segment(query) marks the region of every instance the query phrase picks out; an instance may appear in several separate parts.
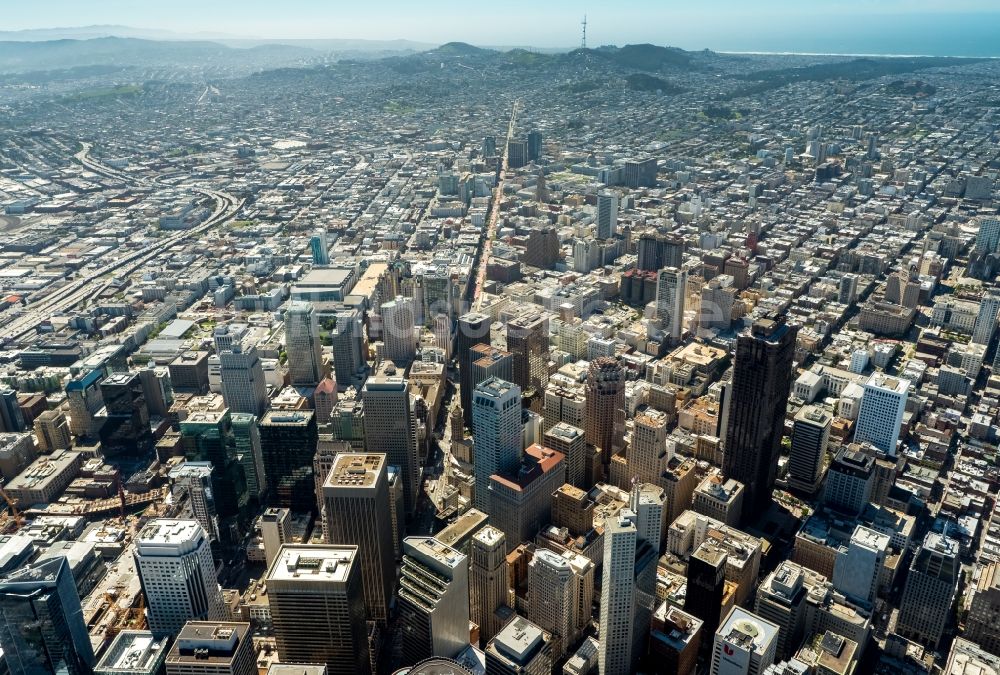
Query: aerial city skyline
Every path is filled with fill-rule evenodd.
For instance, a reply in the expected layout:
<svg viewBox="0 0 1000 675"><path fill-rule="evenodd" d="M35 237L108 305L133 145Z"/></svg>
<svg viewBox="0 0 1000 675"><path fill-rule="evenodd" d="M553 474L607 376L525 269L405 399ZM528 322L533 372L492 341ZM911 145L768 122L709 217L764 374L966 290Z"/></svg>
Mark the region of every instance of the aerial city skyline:
<svg viewBox="0 0 1000 675"><path fill-rule="evenodd" d="M0 675L550 675L938 675L1000 675L1000 192L1000 62L994 53L998 12L981 2L769 2L635 3L590 9L568 2L471 7L466 3L150 3L41 1L9 8L0 44Z"/></svg>

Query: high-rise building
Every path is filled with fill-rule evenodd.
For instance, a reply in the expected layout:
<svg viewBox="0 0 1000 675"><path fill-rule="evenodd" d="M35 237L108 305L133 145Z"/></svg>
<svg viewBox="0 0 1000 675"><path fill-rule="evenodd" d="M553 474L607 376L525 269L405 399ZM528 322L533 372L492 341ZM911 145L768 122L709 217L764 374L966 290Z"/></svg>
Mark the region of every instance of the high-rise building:
<svg viewBox="0 0 1000 675"><path fill-rule="evenodd" d="M869 503L875 479L876 461L872 456L858 449L849 446L840 449L828 468L822 501L825 505L851 516L855 516L861 513Z"/></svg>
<svg viewBox="0 0 1000 675"><path fill-rule="evenodd" d="M668 421L666 413L653 409L647 409L636 414L633 421L633 430L627 456L629 476L640 482L661 485L668 465L673 456L672 448L667 446Z"/></svg>
<svg viewBox="0 0 1000 675"><path fill-rule="evenodd" d="M541 132L537 130L530 130L527 135L527 156L529 161L535 161L541 158L543 146L543 141Z"/></svg>
<svg viewBox="0 0 1000 675"><path fill-rule="evenodd" d="M585 388L586 395L585 436L588 443L601 449L602 463L607 467L615 448L622 446L624 431L625 380L624 367L613 357L601 357L590 362Z"/></svg>
<svg viewBox="0 0 1000 675"><path fill-rule="evenodd" d="M499 632L504 622L500 614L501 608L507 605L508 591L508 567L506 557L507 551L503 532L492 526L487 525L478 530L472 537L470 544L470 568L469 572L470 608L471 619L479 626L481 643L485 645Z"/></svg>
<svg viewBox="0 0 1000 675"><path fill-rule="evenodd" d="M740 607L734 607L729 613L724 622L716 632L710 674L715 675L759 675L775 662L777 641L778 626Z"/></svg>
<svg viewBox="0 0 1000 675"><path fill-rule="evenodd" d="M33 425L39 449L43 452L48 453L61 449L65 450L71 447L71 436L69 426L65 416L59 409L42 411L35 419Z"/></svg>
<svg viewBox="0 0 1000 675"><path fill-rule="evenodd" d="M26 425L23 416L18 404L17 393L14 389L4 388L0 390L0 431L11 433L25 431Z"/></svg>
<svg viewBox="0 0 1000 675"><path fill-rule="evenodd" d="M743 518L759 516L770 504L780 450L787 403L791 386L797 327L786 324L783 315L772 315L754 322L750 335L741 335L737 341L723 468L726 476L738 480L745 485L744 512Z"/></svg>
<svg viewBox="0 0 1000 675"><path fill-rule="evenodd" d="M1000 217L991 216L977 218L979 227L975 242L975 251L988 254L1000 250Z"/></svg>
<svg viewBox="0 0 1000 675"><path fill-rule="evenodd" d="M685 247L685 240L677 234L666 234L646 233L639 238L637 268L641 271L656 272L665 267L672 267L680 269L683 265L683 255Z"/></svg>
<svg viewBox="0 0 1000 675"><path fill-rule="evenodd" d="M1000 583L1000 562L988 562L980 566L978 577L973 574L972 595L963 635L977 644L991 654L1000 655Z"/></svg>
<svg viewBox="0 0 1000 675"><path fill-rule="evenodd" d="M551 651L551 635L525 618L518 616L511 621L489 642L485 651L486 675L548 675L552 673L554 660Z"/></svg>
<svg viewBox="0 0 1000 675"><path fill-rule="evenodd" d="M137 374L125 372L111 374L100 383L101 397L105 407L95 417L100 425L100 435L102 450L108 456L122 455L135 456L142 454L152 445L152 437L142 383Z"/></svg>
<svg viewBox="0 0 1000 675"><path fill-rule="evenodd" d="M599 192L597 198L596 230L598 239L611 239L616 235L617 231L618 207L618 197L614 193L608 192Z"/></svg>
<svg viewBox="0 0 1000 675"><path fill-rule="evenodd" d="M856 443L869 442L884 452L895 455L910 384L908 380L888 376L881 372L875 371L865 383L855 431L854 439Z"/></svg>
<svg viewBox="0 0 1000 675"><path fill-rule="evenodd" d="M821 481L825 454L828 444L832 419L832 415L824 409L813 406L803 406L795 416L792 430L790 454L788 465L788 486L810 495L815 493Z"/></svg>
<svg viewBox="0 0 1000 675"><path fill-rule="evenodd" d="M7 575L0 575L0 651L3 659L0 663L12 675L40 675L46 673L63 673L67 675L85 675L92 672L95 659L70 565L66 557L57 557L21 566Z"/></svg>
<svg viewBox="0 0 1000 675"><path fill-rule="evenodd" d="M703 622L695 616L663 601L653 614L650 641L650 655L659 666L658 671L680 675L695 675L698 653L703 635Z"/></svg>
<svg viewBox="0 0 1000 675"><path fill-rule="evenodd" d="M811 572L790 561L782 561L775 570L766 577L757 590L754 612L762 618L771 622L779 627L776 643L776 658L785 659L794 654L802 639L807 620L806 615L808 610L806 600L809 590L805 576Z"/></svg>
<svg viewBox="0 0 1000 675"><path fill-rule="evenodd" d="M176 634L189 620L222 620L224 616L224 605L206 532L196 520L154 519L145 525L136 538L135 553L136 566L147 605L147 619L150 630L157 636Z"/></svg>
<svg viewBox="0 0 1000 675"><path fill-rule="evenodd" d="M559 452L534 444L525 449L520 467L512 473L491 475L489 486L489 514L491 524L504 532L508 549L512 549L522 542L530 540L551 520L551 496L563 482L565 477L564 456Z"/></svg>
<svg viewBox="0 0 1000 675"><path fill-rule="evenodd" d="M513 355L509 352L482 343L472 346L473 353L470 357L472 373L470 383L474 390L482 382L492 377L496 377L502 380L513 382Z"/></svg>
<svg viewBox="0 0 1000 675"><path fill-rule="evenodd" d="M725 549L707 540L693 552L689 560L687 571L687 589L685 599L685 610L701 620L706 634L714 633L720 623L723 597L725 589L725 569L728 555Z"/></svg>
<svg viewBox="0 0 1000 675"><path fill-rule="evenodd" d="M858 275L851 273L846 273L841 278L838 290L838 302L842 304L849 305L854 303L857 297L858 279Z"/></svg>
<svg viewBox="0 0 1000 675"><path fill-rule="evenodd" d="M431 537L407 537L404 541L404 552L399 591L399 622L403 637L403 655L406 662L415 663L431 656L454 657L469 644L469 589L467 556Z"/></svg>
<svg viewBox="0 0 1000 675"><path fill-rule="evenodd" d="M251 625L247 623L212 621L188 621L179 632L165 659L166 675L257 675L256 653L253 645Z"/></svg>
<svg viewBox="0 0 1000 675"><path fill-rule="evenodd" d="M317 265L329 265L330 261L327 237L327 232L325 228L316 229L310 239L310 246L313 263Z"/></svg>
<svg viewBox="0 0 1000 675"><path fill-rule="evenodd" d="M261 517L261 537L264 545L266 566L270 567L280 551L282 545L292 542L292 522L291 512L287 509L270 507L265 510Z"/></svg>
<svg viewBox="0 0 1000 675"><path fill-rule="evenodd" d="M371 672L366 615L358 550L356 546L314 545L284 545L268 570L266 580L274 635L279 655L285 663L325 664L330 675L365 675Z"/></svg>
<svg viewBox="0 0 1000 675"><path fill-rule="evenodd" d="M993 289L985 294L981 299L979 309L972 333L971 342L976 344L989 345L996 331L997 322L1000 311L1000 291Z"/></svg>
<svg viewBox="0 0 1000 675"><path fill-rule="evenodd" d="M212 482L213 467L211 461L184 461L170 470L169 477L174 487L175 495L180 489L185 492L195 518L208 535L211 541L216 542L220 541L220 529L218 513L215 501L215 494Z"/></svg>
<svg viewBox="0 0 1000 675"><path fill-rule="evenodd" d="M94 675L162 675L165 671L165 661L171 642L171 637L154 638L148 630L122 630L112 641L94 668Z"/></svg>
<svg viewBox="0 0 1000 675"><path fill-rule="evenodd" d="M700 306L697 324L702 329L728 329L732 322L734 305L736 301L737 289L733 284L733 278L728 275L719 275L707 281L702 289L700 299Z"/></svg>
<svg viewBox="0 0 1000 675"><path fill-rule="evenodd" d="M417 442L416 422L410 399L407 379L393 375L387 374L369 378L363 387L365 448L370 452L386 453L389 465L400 467L406 512L410 515L414 512L421 487Z"/></svg>
<svg viewBox="0 0 1000 675"><path fill-rule="evenodd" d="M513 382L519 386L522 392L542 392L548 382L549 340L548 315L536 313L534 314L524 314L513 317L507 322L506 329L507 351L511 353L513 358Z"/></svg>
<svg viewBox="0 0 1000 675"><path fill-rule="evenodd" d="M523 443L521 391L517 385L494 377L481 383L476 387L473 397L472 427L476 444L473 471L475 479L475 507L490 512L489 491L490 475L515 473L519 467Z"/></svg>
<svg viewBox="0 0 1000 675"><path fill-rule="evenodd" d="M832 578L834 588L845 595L851 602L870 609L874 605L881 575L886 557L889 551L890 535L857 524L846 547L842 547L838 550Z"/></svg>
<svg viewBox="0 0 1000 675"><path fill-rule="evenodd" d="M656 185L657 169L657 160L654 158L649 158L640 160L634 159L626 160L623 172L623 181L626 186L633 189L644 187L652 187Z"/></svg>
<svg viewBox="0 0 1000 675"><path fill-rule="evenodd" d="M470 312L459 317L457 326L456 353L459 368L460 384L460 400L466 426L471 425L472 395L474 388L472 381L472 363L475 358L471 348L479 343L490 343L490 332L491 320L489 316L478 312Z"/></svg>
<svg viewBox="0 0 1000 675"><path fill-rule="evenodd" d="M309 410L267 410L259 425L261 448L269 505L289 508L293 511L312 511L315 507L313 462L318 436L314 413Z"/></svg>
<svg viewBox="0 0 1000 675"><path fill-rule="evenodd" d="M337 387L335 381L329 377L325 377L319 384L313 392L313 405L316 413L317 425L320 428L326 428L332 420L333 411L336 405L338 397L337 392Z"/></svg>
<svg viewBox="0 0 1000 675"><path fill-rule="evenodd" d="M323 377L322 348L317 317L313 306L310 302L290 301L287 307L284 320L285 328L285 344L289 377L292 385L311 387L316 386Z"/></svg>
<svg viewBox="0 0 1000 675"><path fill-rule="evenodd" d="M395 583L395 556L392 535L391 507L388 483L386 454L340 453L336 458L323 486L325 528L327 543L353 545L358 547L364 593L369 620L384 622L388 619Z"/></svg>
<svg viewBox="0 0 1000 675"><path fill-rule="evenodd" d="M360 389L368 373L367 348L361 311L354 308L346 308L336 313L334 326L330 333L333 355L333 366L334 374L339 390L351 386Z"/></svg>
<svg viewBox="0 0 1000 675"><path fill-rule="evenodd" d="M598 668L602 675L623 675L632 672L632 654L635 602L635 586L633 582L638 540L634 513L624 508L620 513L605 522L602 590L601 599Z"/></svg>
<svg viewBox="0 0 1000 675"><path fill-rule="evenodd" d="M81 437L92 437L98 433L98 424L95 416L103 406L103 401L101 396L100 383L104 377L104 371L100 369L95 369L69 380L66 386L66 394L70 409L70 429L74 436Z"/></svg>
<svg viewBox="0 0 1000 675"><path fill-rule="evenodd" d="M896 632L902 636L932 649L937 649L949 617L961 571L958 542L946 535L930 532L926 536L921 546L911 562L900 603Z"/></svg>
<svg viewBox="0 0 1000 675"><path fill-rule="evenodd" d="M528 619L538 626L552 635L553 643L552 655L558 659L571 648L575 640L577 623L576 608L575 575L568 559L552 551L545 549L538 549L529 563Z"/></svg>
<svg viewBox="0 0 1000 675"><path fill-rule="evenodd" d="M169 414L169 409L173 401L173 389L169 369L161 366L142 368L137 372L142 383L145 401L150 415L156 417L167 418Z"/></svg>
<svg viewBox="0 0 1000 675"><path fill-rule="evenodd" d="M659 271L657 278L656 316L660 329L674 342L679 341L683 331L683 325L687 278L687 270L668 267Z"/></svg>
<svg viewBox="0 0 1000 675"><path fill-rule="evenodd" d="M415 359L417 346L417 334L415 330L415 320L413 299L397 296L396 298L381 305L380 310L382 318L382 334L385 358L404 368Z"/></svg>
<svg viewBox="0 0 1000 675"><path fill-rule="evenodd" d="M260 434L257 417L247 413L231 413L230 418L237 459L243 467L247 489L251 502L259 504L262 502L266 486Z"/></svg>
<svg viewBox="0 0 1000 675"><path fill-rule="evenodd" d="M545 432L543 445L559 452L565 456L565 463L566 473L565 482L578 487L584 487L586 473L587 447L584 431L578 427L569 424L565 422L559 422Z"/></svg>
<svg viewBox="0 0 1000 675"><path fill-rule="evenodd" d="M741 518L744 493L744 485L733 479L723 479L719 474L710 474L696 488L693 495L692 508L696 513L702 514L733 527L738 525Z"/></svg>
<svg viewBox="0 0 1000 675"><path fill-rule="evenodd" d="M260 416L267 409L268 399L265 378L261 362L256 348L252 345L244 346L237 342L228 349L219 353L222 394L227 407L233 412L245 413Z"/></svg>

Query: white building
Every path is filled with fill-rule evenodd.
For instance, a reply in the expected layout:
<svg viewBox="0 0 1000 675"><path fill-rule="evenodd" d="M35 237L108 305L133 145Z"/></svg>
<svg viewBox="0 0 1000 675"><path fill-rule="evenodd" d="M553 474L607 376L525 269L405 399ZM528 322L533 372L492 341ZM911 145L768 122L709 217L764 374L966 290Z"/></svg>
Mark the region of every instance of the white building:
<svg viewBox="0 0 1000 675"><path fill-rule="evenodd" d="M323 377L322 349L317 318L312 304L304 301L292 301L288 305L285 315L285 340L288 371L292 386L316 386Z"/></svg>
<svg viewBox="0 0 1000 675"><path fill-rule="evenodd" d="M570 648L575 634L576 621L574 583L574 572L567 559L552 551L545 549L538 549L529 564L528 619L544 630L552 634L553 642L552 654L557 659Z"/></svg>
<svg viewBox="0 0 1000 675"><path fill-rule="evenodd" d="M656 306L656 318L661 329L674 340L679 340L683 330L683 324L685 300L687 281L687 271L673 267L668 267L659 271L657 281Z"/></svg>
<svg viewBox="0 0 1000 675"><path fill-rule="evenodd" d="M226 350L219 352L218 356L220 369L221 391L226 406L233 412L246 413L260 416L267 409L268 401L265 377L262 364L255 347L251 345L244 347L237 342Z"/></svg>
<svg viewBox="0 0 1000 675"><path fill-rule="evenodd" d="M777 644L778 626L738 606L732 609L715 634L710 675L758 675L775 662Z"/></svg>
<svg viewBox="0 0 1000 675"><path fill-rule="evenodd" d="M910 381L887 376L880 372L876 372L864 383L864 390L856 427L855 442L869 442L885 452L894 456L906 405Z"/></svg>
<svg viewBox="0 0 1000 675"><path fill-rule="evenodd" d="M995 332L998 315L1000 311L1000 294L995 291L990 291L981 300L975 324L972 333L971 342L983 345L989 344Z"/></svg>
<svg viewBox="0 0 1000 675"><path fill-rule="evenodd" d="M490 511L489 490L490 475L515 472L520 462L523 435L522 422L521 390L517 385L494 376L476 386L472 399L472 426L475 442L475 449L473 470L475 481L475 507L486 512Z"/></svg>
<svg viewBox="0 0 1000 675"><path fill-rule="evenodd" d="M632 658L632 639L635 598L635 587L632 583L637 542L636 514L624 508L619 514L605 522L602 589L600 612L599 657L599 672L603 675L625 675L631 672Z"/></svg>
<svg viewBox="0 0 1000 675"><path fill-rule="evenodd" d="M852 601L869 608L873 606L878 588L880 575L890 543L890 537L886 534L875 531L861 525L857 525L847 546L840 549L835 560L832 580L834 587Z"/></svg>
<svg viewBox="0 0 1000 675"><path fill-rule="evenodd" d="M599 192L597 200L597 239L609 239L615 236L617 229L618 207L618 197L614 193L608 192Z"/></svg>

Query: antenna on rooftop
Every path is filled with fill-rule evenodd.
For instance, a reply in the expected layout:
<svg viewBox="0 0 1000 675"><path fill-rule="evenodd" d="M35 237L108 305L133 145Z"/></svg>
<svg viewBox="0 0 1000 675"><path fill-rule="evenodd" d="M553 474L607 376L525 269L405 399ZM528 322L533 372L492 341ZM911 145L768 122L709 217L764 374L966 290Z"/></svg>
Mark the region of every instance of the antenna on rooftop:
<svg viewBox="0 0 1000 675"><path fill-rule="evenodd" d="M581 48L586 50L587 46L586 41L587 18L585 14L581 23L582 27L582 33Z"/></svg>

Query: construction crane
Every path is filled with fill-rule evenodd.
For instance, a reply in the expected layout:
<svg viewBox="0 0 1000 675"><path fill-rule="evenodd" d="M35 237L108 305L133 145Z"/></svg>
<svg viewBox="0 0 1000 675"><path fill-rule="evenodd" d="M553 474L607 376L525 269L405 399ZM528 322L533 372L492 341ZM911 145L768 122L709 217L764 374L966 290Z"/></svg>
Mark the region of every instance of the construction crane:
<svg viewBox="0 0 1000 675"><path fill-rule="evenodd" d="M14 530L15 532L23 526L23 518L17 507L17 500L11 497L0 487L0 497L5 501L9 508L15 525Z"/></svg>

